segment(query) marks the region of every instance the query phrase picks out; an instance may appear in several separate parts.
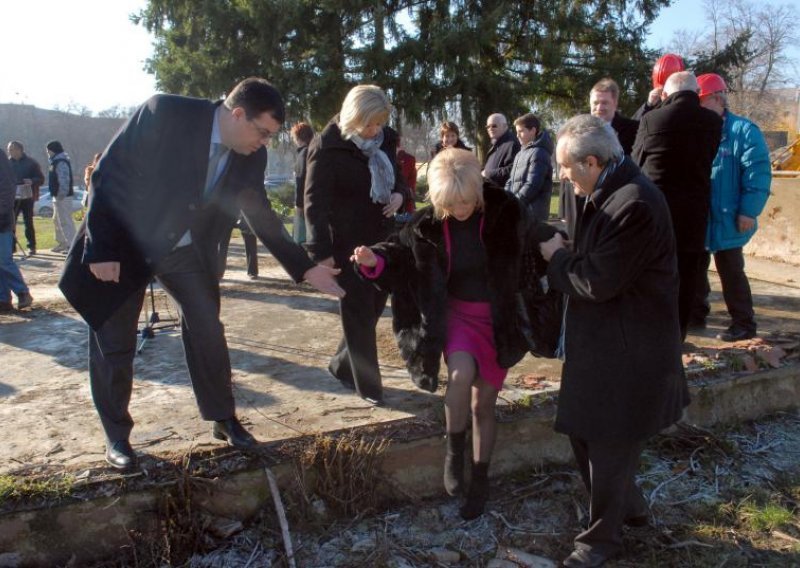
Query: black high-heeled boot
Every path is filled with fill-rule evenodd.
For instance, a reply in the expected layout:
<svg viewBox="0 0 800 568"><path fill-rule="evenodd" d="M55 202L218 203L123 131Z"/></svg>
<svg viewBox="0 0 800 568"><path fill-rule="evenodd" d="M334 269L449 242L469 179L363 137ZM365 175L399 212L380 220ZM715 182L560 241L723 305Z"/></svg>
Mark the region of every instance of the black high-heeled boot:
<svg viewBox="0 0 800 568"><path fill-rule="evenodd" d="M444 466L444 486L447 493L452 496L463 494L464 478L464 460L466 431L461 432L451 433L447 433L447 448Z"/></svg>
<svg viewBox="0 0 800 568"><path fill-rule="evenodd" d="M489 494L489 485L488 474L489 462L472 462L472 474L466 500L460 511L462 518L466 520L471 520L477 518L483 513Z"/></svg>

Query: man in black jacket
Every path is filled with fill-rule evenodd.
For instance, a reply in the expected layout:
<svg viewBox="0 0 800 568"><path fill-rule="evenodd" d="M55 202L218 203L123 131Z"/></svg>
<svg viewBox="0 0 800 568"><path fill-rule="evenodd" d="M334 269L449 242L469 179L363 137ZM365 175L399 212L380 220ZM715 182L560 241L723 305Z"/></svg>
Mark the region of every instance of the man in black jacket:
<svg viewBox="0 0 800 568"><path fill-rule="evenodd" d="M16 188L14 172L4 152L0 148L0 313L12 311L11 294L12 290L17 296L19 309L29 307L32 303L32 297L19 269L13 259L13 249L15 220L14 207L15 192Z"/></svg>
<svg viewBox="0 0 800 568"><path fill-rule="evenodd" d="M505 116L496 112L488 117L486 126L492 145L486 157L482 174L484 178L496 184L500 187L505 187L511 172L516 155L521 149L520 143L510 130Z"/></svg>
<svg viewBox="0 0 800 568"><path fill-rule="evenodd" d="M693 73L684 71L672 74L665 83L660 106L644 115L640 123L632 155L643 171L663 192L670 209L678 253L679 289L679 310L681 337L685 339L700 272L703 268L707 222L709 214L711 185L711 167L721 139L722 123L720 116L700 105L697 80Z"/></svg>
<svg viewBox="0 0 800 568"><path fill-rule="evenodd" d="M639 123L635 120L623 117L618 111L619 86L612 78L605 78L595 83L590 92L590 111L592 115L600 118L611 124L618 137L625 154L630 154L634 143Z"/></svg>
<svg viewBox="0 0 800 568"><path fill-rule="evenodd" d="M271 208L264 189L265 145L284 120L284 105L280 92L263 79L251 78L240 82L223 102L170 95L155 95L136 110L105 150L92 175L92 186L86 218L67 258L60 285L64 295L91 327L89 334L90 387L107 439L106 460L113 466L125 470L137 461L128 439L134 423L127 409L131 393L137 322L147 285L154 277L179 305L184 348L192 384L202 418L213 422L212 436L244 449L257 443L236 419L228 349L219 316L220 294L217 276L219 248L241 211L247 223L296 282L304 280L319 290L339 297L344 293L333 278L338 270L314 265L300 246L293 242Z"/></svg>
<svg viewBox="0 0 800 568"><path fill-rule="evenodd" d="M648 506L634 480L644 441L678 420L689 399L681 358L677 311L677 273L674 237L664 196L623 151L611 127L599 118L581 114L567 122L559 132L556 154L562 180L569 180L586 203L578 212L577 231L570 251L559 233L539 246L548 263L547 274L551 287L566 294L562 344L563 366L555 429L569 436L578 467L591 497L587 528L575 538L575 551L562 563L569 567L598 567L622 549L622 525L647 525Z"/></svg>
<svg viewBox="0 0 800 568"><path fill-rule="evenodd" d="M22 143L18 141L11 141L8 145L8 154L16 178L17 192L14 208L15 214L15 220L22 212L25 228L25 234L30 255L36 254L36 241L33 217L33 204L39 197L39 189L44 181L44 176L40 166L37 162L26 154Z"/></svg>

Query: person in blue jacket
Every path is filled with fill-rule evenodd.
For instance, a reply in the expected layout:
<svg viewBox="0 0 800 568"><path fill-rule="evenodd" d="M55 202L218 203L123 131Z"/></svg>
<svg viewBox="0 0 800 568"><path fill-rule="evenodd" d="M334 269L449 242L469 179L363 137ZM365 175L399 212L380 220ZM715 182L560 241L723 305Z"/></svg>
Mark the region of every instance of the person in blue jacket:
<svg viewBox="0 0 800 568"><path fill-rule="evenodd" d="M716 337L724 341L736 341L755 337L757 330L749 281L745 272L743 248L757 230L757 219L763 210L769 195L771 180L771 171L768 147L758 126L746 118L734 114L727 109L727 87L722 77L714 73L698 76L702 106L719 114L723 119L722 139L712 167L712 181L710 214L707 232L705 266L708 267L712 252L722 287L723 297L731 319L730 326ZM705 328L705 318L709 312L708 295L710 289L705 269L701 275L693 321L694 327Z"/></svg>
<svg viewBox="0 0 800 568"><path fill-rule="evenodd" d="M554 145L547 131L542 129L539 119L533 113L527 113L513 121L517 136L522 148L515 158L505 189L519 199L526 207L530 216L540 223L548 220L552 191L552 157Z"/></svg>

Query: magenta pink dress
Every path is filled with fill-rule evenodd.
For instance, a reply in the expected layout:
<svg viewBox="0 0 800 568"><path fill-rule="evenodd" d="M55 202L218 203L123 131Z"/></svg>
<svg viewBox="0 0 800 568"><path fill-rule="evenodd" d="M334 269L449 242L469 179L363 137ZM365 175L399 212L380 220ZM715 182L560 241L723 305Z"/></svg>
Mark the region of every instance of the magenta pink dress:
<svg viewBox="0 0 800 568"><path fill-rule="evenodd" d="M502 387L508 371L497 364L497 354L494 342L490 302L468 302L450 297L448 301L447 332L447 340L444 351L445 358L455 352L466 352L472 355L475 359L480 377L499 391Z"/></svg>

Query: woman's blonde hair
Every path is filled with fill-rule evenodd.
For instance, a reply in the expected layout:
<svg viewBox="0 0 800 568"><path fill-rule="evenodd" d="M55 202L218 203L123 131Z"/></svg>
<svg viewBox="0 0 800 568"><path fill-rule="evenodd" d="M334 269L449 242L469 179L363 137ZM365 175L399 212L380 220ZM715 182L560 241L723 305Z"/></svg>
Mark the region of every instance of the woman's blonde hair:
<svg viewBox="0 0 800 568"><path fill-rule="evenodd" d="M343 101L339 116L339 124L343 137L346 139L356 134L373 121L387 123L392 109L388 96L380 87L373 85L358 85L350 90Z"/></svg>
<svg viewBox="0 0 800 568"><path fill-rule="evenodd" d="M483 181L480 164L476 156L471 152L462 149L448 148L439 152L431 162L427 171L428 193L428 198L434 209L434 214L437 218L442 219L450 215L453 206L457 201L474 202L478 211L483 210Z"/></svg>

